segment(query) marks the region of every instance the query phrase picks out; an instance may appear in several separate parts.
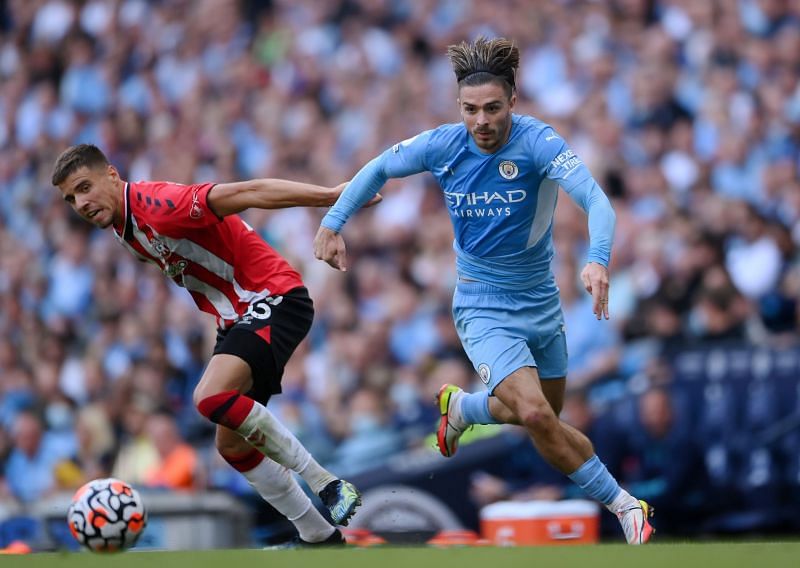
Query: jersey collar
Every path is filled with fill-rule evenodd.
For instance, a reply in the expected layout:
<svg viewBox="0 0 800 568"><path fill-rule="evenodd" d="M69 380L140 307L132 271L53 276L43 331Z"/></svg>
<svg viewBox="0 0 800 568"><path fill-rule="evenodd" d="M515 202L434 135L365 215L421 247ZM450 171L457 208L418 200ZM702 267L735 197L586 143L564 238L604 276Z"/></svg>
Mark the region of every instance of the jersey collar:
<svg viewBox="0 0 800 568"><path fill-rule="evenodd" d="M131 218L130 195L130 186L129 182L125 182L123 190L124 218L122 227L118 227L115 223L114 228L115 232L125 240L130 240L133 236Z"/></svg>

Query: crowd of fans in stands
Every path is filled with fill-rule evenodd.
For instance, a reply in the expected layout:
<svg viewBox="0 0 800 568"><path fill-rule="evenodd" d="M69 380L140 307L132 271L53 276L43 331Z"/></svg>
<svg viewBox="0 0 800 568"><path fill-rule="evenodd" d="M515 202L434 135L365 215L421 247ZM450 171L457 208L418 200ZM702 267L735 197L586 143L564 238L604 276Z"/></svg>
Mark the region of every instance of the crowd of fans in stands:
<svg viewBox="0 0 800 568"><path fill-rule="evenodd" d="M110 473L136 484L186 490L213 486L247 492L246 482L212 457L210 432L191 404L191 393L209 356L215 332L211 318L198 312L188 294L120 249L112 236L76 219L49 182L54 158L71 143L92 142L102 148L127 180L160 179L188 183L275 176L330 185L349 179L371 155L421 130L459 120L455 80L445 56L446 45L479 35L512 37L522 50L517 111L551 122L583 160L610 197L617 213L608 322L595 320L576 275L586 258L586 219L563 194L555 218L556 266L567 325L571 393L595 412L635 384L669 382L669 358L688 342L732 340L761 345L791 344L800 323L800 4L795 0L611 0L607 1L443 0L10 0L0 5L0 365L0 503L23 505ZM351 269L344 275L313 259L311 243L323 212L315 209L246 212L245 219L302 272L317 309L313 331L285 370L284 392L269 405L323 464L344 477L375 466L402 449L421 445L436 421L431 397L444 381L474 387L476 378L459 345L448 309L455 280L450 221L438 188L430 177L416 176L387 185L383 204L358 214L346 228ZM496 490L486 480L474 490L480 503Z"/></svg>

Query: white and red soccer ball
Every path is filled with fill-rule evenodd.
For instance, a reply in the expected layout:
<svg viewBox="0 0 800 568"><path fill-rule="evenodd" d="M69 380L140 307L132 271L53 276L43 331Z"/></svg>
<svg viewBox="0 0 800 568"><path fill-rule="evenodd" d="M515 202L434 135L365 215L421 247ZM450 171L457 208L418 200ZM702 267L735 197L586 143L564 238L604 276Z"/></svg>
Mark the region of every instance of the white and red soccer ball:
<svg viewBox="0 0 800 568"><path fill-rule="evenodd" d="M133 547L147 524L147 514L139 493L131 486L125 482L114 478L92 480L84 485L75 493L68 511L67 520L72 535L82 546L94 552L117 552Z"/></svg>

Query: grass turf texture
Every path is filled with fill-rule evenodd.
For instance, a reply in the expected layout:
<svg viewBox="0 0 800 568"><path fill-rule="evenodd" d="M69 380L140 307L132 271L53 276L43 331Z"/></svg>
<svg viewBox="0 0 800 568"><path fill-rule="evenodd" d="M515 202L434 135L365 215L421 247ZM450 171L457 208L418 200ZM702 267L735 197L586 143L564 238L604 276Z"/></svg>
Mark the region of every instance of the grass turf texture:
<svg viewBox="0 0 800 568"><path fill-rule="evenodd" d="M548 566L554 568L691 568L695 567L722 568L744 567L769 568L800 566L800 542L770 542L748 543L727 542L723 543L681 543L653 544L642 547L630 547L622 544L589 546L500 548L492 547L464 548L403 547L349 548L341 550L286 550L282 551L230 550L163 552L132 552L110 555L100 555L88 553L50 553L21 556L4 556L2 567L71 568L113 567L118 568L227 568L231 567L298 568L320 566L326 568L420 568L426 567L449 568L527 568Z"/></svg>

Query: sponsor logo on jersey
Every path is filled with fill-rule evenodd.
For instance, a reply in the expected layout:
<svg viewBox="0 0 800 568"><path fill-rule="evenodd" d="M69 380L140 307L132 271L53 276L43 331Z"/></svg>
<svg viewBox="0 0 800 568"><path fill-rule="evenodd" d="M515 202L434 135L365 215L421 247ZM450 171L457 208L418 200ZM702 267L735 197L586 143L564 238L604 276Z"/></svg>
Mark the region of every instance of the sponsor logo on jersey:
<svg viewBox="0 0 800 568"><path fill-rule="evenodd" d="M513 161L507 160L503 160L499 165L499 172L501 176L505 179L510 180L514 179L518 176L519 170L517 165Z"/></svg>
<svg viewBox="0 0 800 568"><path fill-rule="evenodd" d="M172 255L172 251L164 240L157 237L154 237L149 240L150 245L163 262L163 266L161 268L164 274L171 278L173 278L184 272L188 265L188 261L182 259L171 263L168 258Z"/></svg>
<svg viewBox="0 0 800 568"><path fill-rule="evenodd" d="M561 153L551 161L551 167L553 170L561 168L564 172L563 177L568 177L576 168L582 164L582 161L575 155L574 151L570 149Z"/></svg>
<svg viewBox="0 0 800 568"><path fill-rule="evenodd" d="M512 190L489 192L490 191L463 193L449 192L444 192L447 203L455 207L468 206L482 206L487 205L510 204L521 202L525 200L527 193L525 189L516 189Z"/></svg>
<svg viewBox="0 0 800 568"><path fill-rule="evenodd" d="M173 278L183 273L187 267L189 263L185 260L178 260L180 261L170 264L166 264L163 268L164 274L171 278Z"/></svg>
<svg viewBox="0 0 800 568"><path fill-rule="evenodd" d="M164 241L157 238L153 238L149 241L151 245L156 252L161 258L165 258L169 256L172 251Z"/></svg>
<svg viewBox="0 0 800 568"><path fill-rule="evenodd" d="M527 192L523 189L513 189L515 190L472 192L468 193L444 192L445 199L448 206L457 217L487 217L510 216L514 204L522 202L527 198Z"/></svg>
<svg viewBox="0 0 800 568"><path fill-rule="evenodd" d="M491 378L491 373L490 368L486 363L481 363L478 368L478 372L480 379L484 384L488 385Z"/></svg>

